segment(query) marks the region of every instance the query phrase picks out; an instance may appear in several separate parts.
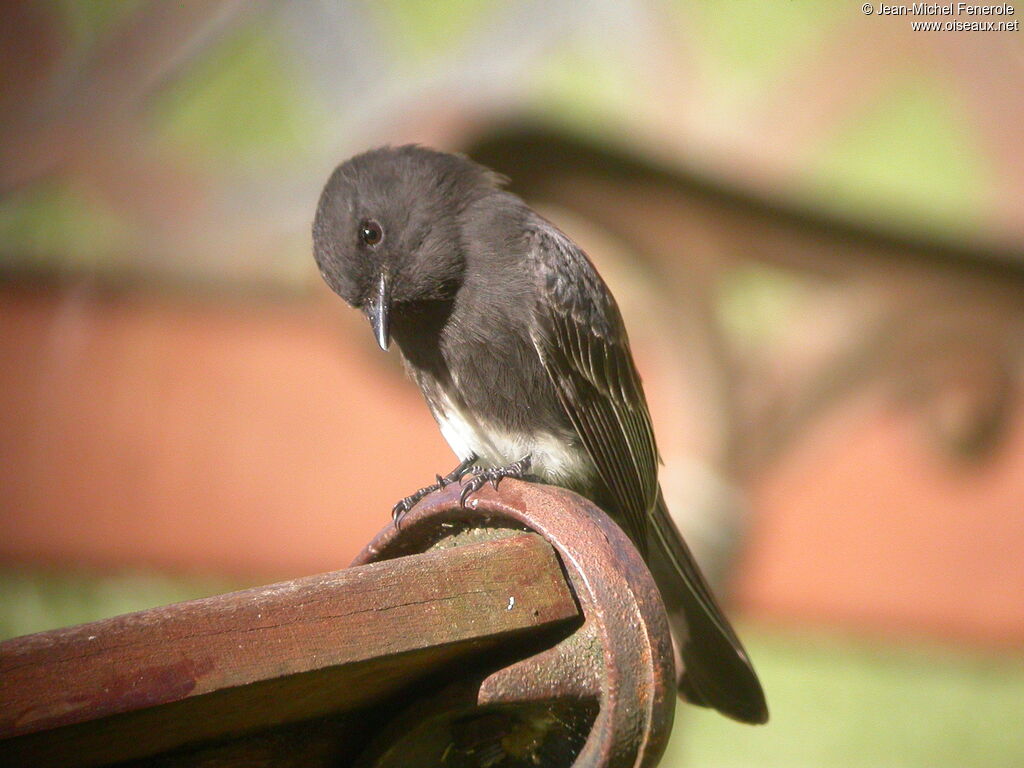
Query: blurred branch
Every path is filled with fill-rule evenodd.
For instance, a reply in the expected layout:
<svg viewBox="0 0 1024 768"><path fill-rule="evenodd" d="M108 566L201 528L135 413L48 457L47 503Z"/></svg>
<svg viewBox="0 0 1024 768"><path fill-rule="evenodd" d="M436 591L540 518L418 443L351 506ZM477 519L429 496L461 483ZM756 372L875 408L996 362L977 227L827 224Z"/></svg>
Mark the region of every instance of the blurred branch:
<svg viewBox="0 0 1024 768"><path fill-rule="evenodd" d="M865 269L938 269L947 274L1007 287L1024 304L1024 295L1016 292L1024 283L1024 240L982 234L972 242L945 241L908 231L883 231L861 222L822 214L807 203L781 196L770 197L736 185L727 184L687 167L684 163L670 166L608 143L600 143L548 128L514 124L500 125L467 143L467 151L477 160L511 176L513 189L528 197L555 199L561 204L589 216L582 203L562 198L562 190L570 180L578 186L582 180L616 192L620 198L635 196L646 204L657 201L675 207L678 221L685 222L696 216L707 216L728 236L733 255L739 254L813 274L847 276ZM679 226L677 243L685 250L687 230ZM614 204L600 213L615 213ZM592 208L601 202L591 198Z"/></svg>

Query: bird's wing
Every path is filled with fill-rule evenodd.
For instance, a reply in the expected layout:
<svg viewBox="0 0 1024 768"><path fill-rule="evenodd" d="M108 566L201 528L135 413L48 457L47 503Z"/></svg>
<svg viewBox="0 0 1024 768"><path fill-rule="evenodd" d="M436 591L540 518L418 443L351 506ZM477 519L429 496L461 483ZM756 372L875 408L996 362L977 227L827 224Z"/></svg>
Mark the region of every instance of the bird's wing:
<svg viewBox="0 0 1024 768"><path fill-rule="evenodd" d="M662 593L684 663L679 685L684 695L694 703L711 706L743 722L764 723L768 716L763 691L746 653L716 601L660 498L657 476L658 455L644 393L634 365L621 316L613 298L582 251L550 224L540 219L534 231L531 254L540 282L533 342L563 406L615 504L623 517L619 520L647 560Z"/></svg>
<svg viewBox="0 0 1024 768"><path fill-rule="evenodd" d="M658 495L657 465L658 455L646 400L632 357L625 328L616 302L583 251L551 224L538 217L532 230L531 257L539 279L539 298L535 310L534 345L568 416L624 519L620 521L642 552L646 550L649 513Z"/></svg>

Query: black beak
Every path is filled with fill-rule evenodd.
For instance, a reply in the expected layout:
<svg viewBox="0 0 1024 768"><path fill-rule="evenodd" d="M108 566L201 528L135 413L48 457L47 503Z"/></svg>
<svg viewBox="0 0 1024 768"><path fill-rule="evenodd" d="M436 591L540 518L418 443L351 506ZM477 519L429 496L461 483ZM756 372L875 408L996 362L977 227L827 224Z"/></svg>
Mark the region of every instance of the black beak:
<svg viewBox="0 0 1024 768"><path fill-rule="evenodd" d="M375 294L368 308L367 313L377 341L382 350L387 350L390 343L390 331L389 318L391 306L390 287L390 282L386 272L381 271L376 288Z"/></svg>

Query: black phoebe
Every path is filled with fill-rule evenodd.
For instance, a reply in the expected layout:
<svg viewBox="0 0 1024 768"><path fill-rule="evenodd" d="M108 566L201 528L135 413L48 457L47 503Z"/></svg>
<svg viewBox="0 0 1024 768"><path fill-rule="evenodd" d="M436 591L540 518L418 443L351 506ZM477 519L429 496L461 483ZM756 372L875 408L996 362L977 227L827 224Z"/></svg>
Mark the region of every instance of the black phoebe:
<svg viewBox="0 0 1024 768"><path fill-rule="evenodd" d="M575 491L593 500L620 524L642 552L661 591L683 663L678 689L683 697L744 722L764 723L768 716L764 693L742 645L722 612L665 507L657 476L659 459L645 397L616 302L584 252L563 233L502 187L503 178L463 157L414 146L375 149L350 159L335 170L321 195L313 227L314 254L324 280L341 298L367 315L381 349L396 340L409 373L420 388L444 436L462 462L450 475L395 505L396 520L429 491L473 472L462 499L489 481L526 474Z"/></svg>

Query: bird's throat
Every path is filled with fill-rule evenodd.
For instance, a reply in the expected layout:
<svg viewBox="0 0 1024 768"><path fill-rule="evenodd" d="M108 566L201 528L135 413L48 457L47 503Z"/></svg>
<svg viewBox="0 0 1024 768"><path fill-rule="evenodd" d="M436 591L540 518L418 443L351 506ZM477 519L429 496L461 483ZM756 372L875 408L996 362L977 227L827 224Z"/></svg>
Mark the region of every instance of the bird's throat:
<svg viewBox="0 0 1024 768"><path fill-rule="evenodd" d="M445 380L449 377L441 349L443 332L451 317L454 307L454 301L434 300L404 303L393 306L391 330L392 337L400 348L407 363L414 368L428 373L438 380Z"/></svg>

